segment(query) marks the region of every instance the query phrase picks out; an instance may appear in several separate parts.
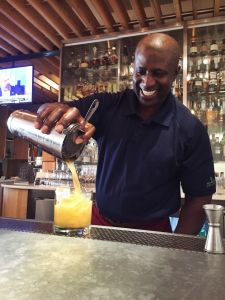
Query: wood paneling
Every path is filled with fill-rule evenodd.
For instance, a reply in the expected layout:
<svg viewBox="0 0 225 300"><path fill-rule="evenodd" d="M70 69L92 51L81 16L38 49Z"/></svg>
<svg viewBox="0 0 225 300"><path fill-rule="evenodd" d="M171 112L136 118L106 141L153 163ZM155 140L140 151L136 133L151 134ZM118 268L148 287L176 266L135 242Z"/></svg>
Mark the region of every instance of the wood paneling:
<svg viewBox="0 0 225 300"><path fill-rule="evenodd" d="M114 12L118 17L119 21L122 26L123 29L131 29L133 27L130 23L130 19L126 9L125 8L123 2L120 0L108 0Z"/></svg>
<svg viewBox="0 0 225 300"><path fill-rule="evenodd" d="M15 218L22 219L26 219L27 211L28 191L27 189L16 189L12 188L4 187L3 192L3 199L2 216L5 217Z"/></svg>
<svg viewBox="0 0 225 300"><path fill-rule="evenodd" d="M177 22L181 22L182 19L181 14L181 1L179 0L173 0L174 8L176 16L176 18Z"/></svg>
<svg viewBox="0 0 225 300"><path fill-rule="evenodd" d="M28 158L28 142L26 140L19 138L14 138L14 148L13 157L14 159L18 159L27 160Z"/></svg>
<svg viewBox="0 0 225 300"><path fill-rule="evenodd" d="M147 24L146 22L145 24L146 17L145 10L144 12L144 7L142 6L140 1L138 0L130 0L132 7L133 8L136 15L137 19L138 20L141 27L145 27Z"/></svg>
<svg viewBox="0 0 225 300"><path fill-rule="evenodd" d="M70 5L74 12L81 20L84 23L88 30L90 30L91 34L96 34L100 33L99 29L100 25L92 12L88 6L85 1L75 0L66 0L69 5Z"/></svg>
<svg viewBox="0 0 225 300"><path fill-rule="evenodd" d="M155 17L156 24L160 25L161 24L163 23L162 16L161 8L159 2L160 1L154 0L150 0L151 5L153 10L153 13Z"/></svg>

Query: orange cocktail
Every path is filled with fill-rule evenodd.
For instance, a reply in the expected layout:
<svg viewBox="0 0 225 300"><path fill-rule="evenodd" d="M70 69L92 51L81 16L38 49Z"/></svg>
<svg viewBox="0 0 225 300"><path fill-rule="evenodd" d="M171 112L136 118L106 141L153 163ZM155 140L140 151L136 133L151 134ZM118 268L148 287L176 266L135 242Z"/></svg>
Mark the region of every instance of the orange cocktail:
<svg viewBox="0 0 225 300"><path fill-rule="evenodd" d="M55 232L63 234L70 235L76 235L71 233L81 232L88 228L91 223L92 201L87 198L84 193L73 191L64 190L59 191L59 189L56 193L56 202L54 208L54 224Z"/></svg>

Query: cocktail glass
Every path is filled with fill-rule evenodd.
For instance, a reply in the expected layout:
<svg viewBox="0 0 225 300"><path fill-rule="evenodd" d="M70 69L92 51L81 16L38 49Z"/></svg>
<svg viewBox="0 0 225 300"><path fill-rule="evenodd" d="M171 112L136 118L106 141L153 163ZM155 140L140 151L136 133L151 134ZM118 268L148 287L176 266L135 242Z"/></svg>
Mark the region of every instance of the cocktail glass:
<svg viewBox="0 0 225 300"><path fill-rule="evenodd" d="M54 217L54 233L56 234L68 236L86 236L89 232L89 227L91 223L92 206L92 202L85 193L79 192L72 188L57 188L55 194Z"/></svg>

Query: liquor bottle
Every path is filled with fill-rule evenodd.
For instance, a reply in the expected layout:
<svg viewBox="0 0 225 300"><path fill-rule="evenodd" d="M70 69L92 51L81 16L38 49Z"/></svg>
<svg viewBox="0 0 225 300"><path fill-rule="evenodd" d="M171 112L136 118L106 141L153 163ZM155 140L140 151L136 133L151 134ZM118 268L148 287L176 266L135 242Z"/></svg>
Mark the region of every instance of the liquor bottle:
<svg viewBox="0 0 225 300"><path fill-rule="evenodd" d="M123 48L122 59L122 63L125 65L129 65L129 56L128 52L127 45L124 45Z"/></svg>
<svg viewBox="0 0 225 300"><path fill-rule="evenodd" d="M219 73L219 78L220 82L219 89L220 92L225 92L225 55L224 55L221 60L220 62Z"/></svg>
<svg viewBox="0 0 225 300"><path fill-rule="evenodd" d="M195 86L195 92L199 93L203 92L203 84L204 68L203 70L204 66L202 63L198 66L197 72L196 70Z"/></svg>
<svg viewBox="0 0 225 300"><path fill-rule="evenodd" d="M198 55L196 59L197 61L197 71L200 71L200 67L203 61L202 56Z"/></svg>
<svg viewBox="0 0 225 300"><path fill-rule="evenodd" d="M211 125L216 121L218 113L214 108L214 100L210 94L209 96L209 100L207 112L206 111L207 123L209 125Z"/></svg>
<svg viewBox="0 0 225 300"><path fill-rule="evenodd" d="M208 92L209 80L209 67L208 58L203 58L203 66L202 64L201 68L203 75L203 93L207 93Z"/></svg>
<svg viewBox="0 0 225 300"><path fill-rule="evenodd" d="M224 110L222 106L221 105L219 112L218 118L219 128L221 128L223 131L223 127L225 119L224 116L225 118Z"/></svg>
<svg viewBox="0 0 225 300"><path fill-rule="evenodd" d="M194 92L194 79L190 76L192 75L187 74L189 75L186 77L188 77L187 81L188 87L188 92L190 93Z"/></svg>
<svg viewBox="0 0 225 300"><path fill-rule="evenodd" d="M110 62L111 65L111 59L112 51L111 42L109 41L107 41L107 51L106 51L108 55Z"/></svg>
<svg viewBox="0 0 225 300"><path fill-rule="evenodd" d="M129 57L128 52L127 45L124 45L123 48L121 60L121 76L124 77L128 77L129 75Z"/></svg>
<svg viewBox="0 0 225 300"><path fill-rule="evenodd" d="M136 57L132 56L129 66L129 75L132 76L133 76L134 70L134 64L135 58Z"/></svg>
<svg viewBox="0 0 225 300"><path fill-rule="evenodd" d="M207 93L208 91L209 82L209 78L207 77L207 73L205 73L203 79L202 91L203 93Z"/></svg>
<svg viewBox="0 0 225 300"><path fill-rule="evenodd" d="M207 109L207 100L206 95L202 94L200 95L200 99L199 99L201 103L201 106L202 110L206 111Z"/></svg>
<svg viewBox="0 0 225 300"><path fill-rule="evenodd" d="M206 126L207 124L207 118L206 114L207 110L207 104L206 97L205 95L201 95L200 98L200 104L201 114L200 119L202 123Z"/></svg>
<svg viewBox="0 0 225 300"><path fill-rule="evenodd" d="M179 76L178 75L176 79L173 83L172 88L173 93L178 99L179 100L183 101L182 100L182 94L183 96L182 92L183 88L182 90L182 78Z"/></svg>
<svg viewBox="0 0 225 300"><path fill-rule="evenodd" d="M217 90L218 81L217 80L217 71L215 67L215 64L214 59L211 59L210 63L209 76L209 85L208 90L209 88L209 93L215 93Z"/></svg>
<svg viewBox="0 0 225 300"><path fill-rule="evenodd" d="M210 141L211 147L213 158L214 162L215 160L215 153L214 155L215 149L216 137L214 133L211 135L210 136Z"/></svg>
<svg viewBox="0 0 225 300"><path fill-rule="evenodd" d="M221 106L220 100L216 95L213 100L214 104L213 108L214 114L214 121L217 122L219 118L219 114Z"/></svg>
<svg viewBox="0 0 225 300"><path fill-rule="evenodd" d="M89 58L87 50L84 50L84 55L82 59L80 64L80 68L88 68L89 66L90 59Z"/></svg>
<svg viewBox="0 0 225 300"><path fill-rule="evenodd" d="M225 114L225 94L223 95L221 95L221 105L224 111Z"/></svg>
<svg viewBox="0 0 225 300"><path fill-rule="evenodd" d="M192 74L193 76L192 72L193 66L193 59L189 59L188 61L187 72L187 83L188 87L187 88L189 93L194 92L194 80Z"/></svg>
<svg viewBox="0 0 225 300"><path fill-rule="evenodd" d="M225 113L225 94L222 94L220 95L221 101L222 104L221 104L224 111L224 115Z"/></svg>
<svg viewBox="0 0 225 300"><path fill-rule="evenodd" d="M68 63L67 64L67 68L70 69L75 68L76 67L76 63L75 52L73 51L71 51Z"/></svg>
<svg viewBox="0 0 225 300"><path fill-rule="evenodd" d="M190 112L194 115L198 114L197 113L197 106L196 101L191 100L193 101L190 102Z"/></svg>
<svg viewBox="0 0 225 300"><path fill-rule="evenodd" d="M80 66L82 59L81 61L81 56L82 55L78 54L76 56L76 63L75 61L76 68L80 68Z"/></svg>
<svg viewBox="0 0 225 300"><path fill-rule="evenodd" d="M214 145L214 154L213 152L214 161L220 161L222 157L222 147L219 141L219 137L216 137L216 141Z"/></svg>
<svg viewBox="0 0 225 300"><path fill-rule="evenodd" d="M202 112L203 114L201 107L201 102L200 101L196 103L195 114L200 121L202 121Z"/></svg>
<svg viewBox="0 0 225 300"><path fill-rule="evenodd" d="M218 123L220 132L224 132L225 130L225 97L221 97L220 99L221 105L218 118Z"/></svg>
<svg viewBox="0 0 225 300"><path fill-rule="evenodd" d="M224 193L225 183L225 179L224 172L220 172L220 176L222 181L222 193ZM222 160L224 160L223 156L222 155Z"/></svg>
<svg viewBox="0 0 225 300"><path fill-rule="evenodd" d="M112 64L117 64L118 62L118 57L116 51L116 47L114 46L112 47L111 60Z"/></svg>
<svg viewBox="0 0 225 300"><path fill-rule="evenodd" d="M210 45L210 55L217 55L218 53L218 43L217 45L216 40L213 39Z"/></svg>
<svg viewBox="0 0 225 300"><path fill-rule="evenodd" d="M188 76L187 80L189 80L191 77L192 67L193 63L192 59L190 59L188 60L187 69L187 78Z"/></svg>
<svg viewBox="0 0 225 300"><path fill-rule="evenodd" d="M201 43L200 50L200 54L202 57L207 55L208 53L208 47L205 41L203 40Z"/></svg>
<svg viewBox="0 0 225 300"><path fill-rule="evenodd" d="M202 73L202 77L203 79L205 72L206 74L207 69L207 65L208 64L204 63L204 60L205 56L203 57L202 58L200 62L199 69L200 73Z"/></svg>
<svg viewBox="0 0 225 300"><path fill-rule="evenodd" d="M223 193L223 187L224 173L222 172L217 172L215 173L216 185L216 193L220 195L224 194Z"/></svg>
<svg viewBox="0 0 225 300"><path fill-rule="evenodd" d="M111 60L108 52L108 47L107 50L106 48L102 58L103 62L101 63L106 66L107 66L111 64Z"/></svg>
<svg viewBox="0 0 225 300"><path fill-rule="evenodd" d="M205 66L203 58L202 56L198 56L198 59L197 64L198 64L197 68L197 72L201 73L200 74L200 78L203 78L204 76L205 71L206 73L206 64Z"/></svg>
<svg viewBox="0 0 225 300"><path fill-rule="evenodd" d="M225 133L223 133L223 134L220 144L221 142L222 152L222 156L221 154L222 158L221 156L222 160L225 160Z"/></svg>
<svg viewBox="0 0 225 300"><path fill-rule="evenodd" d="M197 78L197 63L196 59L192 59L191 68L190 80L193 81L189 83L193 86L189 86L191 87L191 91L196 92L196 88L195 81Z"/></svg>
<svg viewBox="0 0 225 300"><path fill-rule="evenodd" d="M225 39L223 39L220 49L220 53L222 56L225 55Z"/></svg>
<svg viewBox="0 0 225 300"><path fill-rule="evenodd" d="M216 137L214 133L211 135L210 136L210 143L213 150L216 140Z"/></svg>
<svg viewBox="0 0 225 300"><path fill-rule="evenodd" d="M194 57L197 56L198 52L197 46L194 36L191 41L190 53L190 57Z"/></svg>
<svg viewBox="0 0 225 300"><path fill-rule="evenodd" d="M98 57L98 49L95 45L93 48L93 56L90 63L91 67L95 67L94 68L99 66L100 65L100 61Z"/></svg>
<svg viewBox="0 0 225 300"><path fill-rule="evenodd" d="M200 48L200 56L202 57L202 61L205 66L206 67L209 63L210 59L209 48L205 41L203 41Z"/></svg>
<svg viewBox="0 0 225 300"><path fill-rule="evenodd" d="M104 53L102 49L99 49L98 53L98 57L100 65L101 66L105 65L104 64Z"/></svg>

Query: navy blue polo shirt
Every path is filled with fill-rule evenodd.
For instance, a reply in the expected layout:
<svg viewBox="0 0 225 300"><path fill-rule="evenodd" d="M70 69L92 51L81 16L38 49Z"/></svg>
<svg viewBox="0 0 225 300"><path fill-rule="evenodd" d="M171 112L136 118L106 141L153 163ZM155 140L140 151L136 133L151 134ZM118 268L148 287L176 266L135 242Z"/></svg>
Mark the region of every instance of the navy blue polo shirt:
<svg viewBox="0 0 225 300"><path fill-rule="evenodd" d="M213 160L208 134L200 121L182 104L170 94L156 115L149 121L143 121L137 114L137 109L138 100L133 90L124 90L126 91L114 94L96 94L73 103L74 106L78 107L82 115L86 113L93 99L99 99L100 104L98 109L89 121L96 126L96 131L93 137L97 141L99 154L96 183L96 199L99 210L102 215L116 221L126 222L131 221L145 221L168 216L177 211L181 206L180 183L185 194L191 197L211 195L215 192L215 186Z"/></svg>

